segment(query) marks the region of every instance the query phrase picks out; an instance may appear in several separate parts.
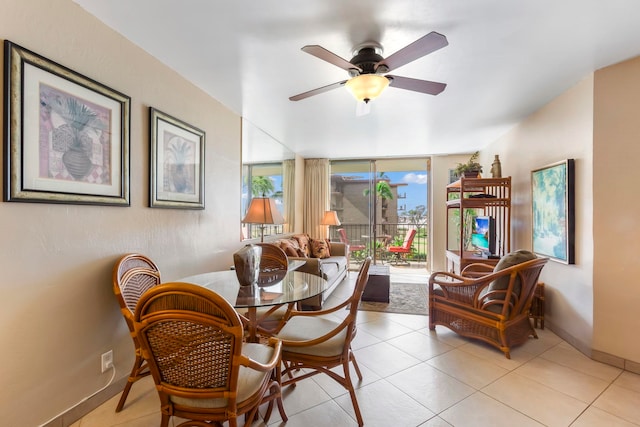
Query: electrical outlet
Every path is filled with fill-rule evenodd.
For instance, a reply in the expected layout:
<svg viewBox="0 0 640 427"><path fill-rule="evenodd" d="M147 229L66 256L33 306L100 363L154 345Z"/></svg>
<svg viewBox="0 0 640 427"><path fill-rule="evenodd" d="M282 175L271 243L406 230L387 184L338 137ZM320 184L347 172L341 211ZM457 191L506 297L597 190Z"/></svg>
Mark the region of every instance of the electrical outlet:
<svg viewBox="0 0 640 427"><path fill-rule="evenodd" d="M109 350L109 351L102 354L101 357L101 372L103 373L108 369L113 367L113 350Z"/></svg>

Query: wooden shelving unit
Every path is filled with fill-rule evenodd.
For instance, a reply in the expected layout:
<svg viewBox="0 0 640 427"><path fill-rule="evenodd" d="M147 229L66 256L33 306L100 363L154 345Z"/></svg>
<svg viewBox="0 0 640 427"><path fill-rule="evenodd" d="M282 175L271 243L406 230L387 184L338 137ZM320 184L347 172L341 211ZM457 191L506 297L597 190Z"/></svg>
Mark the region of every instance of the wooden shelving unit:
<svg viewBox="0 0 640 427"><path fill-rule="evenodd" d="M511 206L511 176L502 178L463 178L447 186L446 208L447 214L446 228L447 234L447 243L446 254L448 271L458 273L468 264L479 262L491 264L496 264L499 258L510 252ZM469 245L473 226L474 216L492 216L495 221L495 249L494 258L489 258Z"/></svg>

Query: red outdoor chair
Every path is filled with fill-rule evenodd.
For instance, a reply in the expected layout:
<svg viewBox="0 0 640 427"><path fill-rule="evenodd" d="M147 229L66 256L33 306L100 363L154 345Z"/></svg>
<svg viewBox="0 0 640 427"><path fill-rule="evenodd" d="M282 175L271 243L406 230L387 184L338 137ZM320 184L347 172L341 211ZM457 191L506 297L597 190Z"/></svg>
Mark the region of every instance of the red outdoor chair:
<svg viewBox="0 0 640 427"><path fill-rule="evenodd" d="M413 240L416 234L416 229L411 229L405 236L404 243L400 246L389 246L387 250L393 255L392 263L393 261L396 265L401 262L408 264L410 263L406 259L406 255L411 252L411 248Z"/></svg>
<svg viewBox="0 0 640 427"><path fill-rule="evenodd" d="M367 246L360 244L352 244L347 237L346 232L344 228L337 229L340 235L340 241L346 245L348 249L348 254L365 250ZM357 257L358 262L364 255L360 253Z"/></svg>

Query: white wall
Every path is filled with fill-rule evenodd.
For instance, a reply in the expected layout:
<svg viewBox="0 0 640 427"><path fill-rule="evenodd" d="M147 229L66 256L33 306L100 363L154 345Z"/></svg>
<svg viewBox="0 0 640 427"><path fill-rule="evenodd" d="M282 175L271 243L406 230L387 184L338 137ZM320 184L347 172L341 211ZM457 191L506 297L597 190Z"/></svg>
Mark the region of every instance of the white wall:
<svg viewBox="0 0 640 427"><path fill-rule="evenodd" d="M594 212L593 237L595 245L594 280L594 350L605 354L600 356L613 355L625 359L625 367L640 373L640 316L638 312L640 305L640 291L638 285L640 274L640 263L637 258L640 251L640 227L638 217L640 210L639 186L640 182L640 170L638 166L640 155L640 57L598 71L595 75L595 109L593 182L595 206Z"/></svg>
<svg viewBox="0 0 640 427"><path fill-rule="evenodd" d="M3 308L0 312L0 340L3 350L0 354L0 423L4 426L29 426L42 424L108 383L111 373L100 374L100 354L113 348L117 381L127 376L133 361L133 346L112 291L111 270L116 259L124 253L136 251L147 254L159 264L164 280L173 280L187 275L215 269L226 269L232 262L231 253L240 246L240 118L68 0L33 1L3 0L0 17L1 36L98 81L131 97L131 207L117 207L19 203L0 203L2 282ZM148 209L149 169L148 106L155 107L206 131L206 157L205 210Z"/></svg>
<svg viewBox="0 0 640 427"><path fill-rule="evenodd" d="M546 285L546 306L545 321L558 333L582 351L590 355L593 336L593 261L594 257L593 210L593 76L589 76L515 127L503 137L483 150L483 158L492 160L495 153L500 155L503 176L512 176L512 249L531 249L531 170L568 158L575 158L576 180L576 261L575 265L566 265L550 260L542 272L541 279Z"/></svg>

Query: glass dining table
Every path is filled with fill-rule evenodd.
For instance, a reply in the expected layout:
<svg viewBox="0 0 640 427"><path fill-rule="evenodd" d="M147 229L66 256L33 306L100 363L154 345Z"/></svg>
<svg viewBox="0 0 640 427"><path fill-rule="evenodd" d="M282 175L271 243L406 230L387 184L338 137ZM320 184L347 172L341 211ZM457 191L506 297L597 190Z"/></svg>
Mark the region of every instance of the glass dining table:
<svg viewBox="0 0 640 427"><path fill-rule="evenodd" d="M260 320L258 316L258 308L265 307L271 307L268 313L275 311L280 306L287 305L291 308L298 302L320 294L327 289L328 285L326 280L318 276L290 268L286 270L261 271L257 284L250 286L241 286L234 270L210 272L182 278L176 281L199 285L218 293L236 309L247 309L246 316L240 314L247 329L246 341L255 342L259 341L258 333Z"/></svg>

